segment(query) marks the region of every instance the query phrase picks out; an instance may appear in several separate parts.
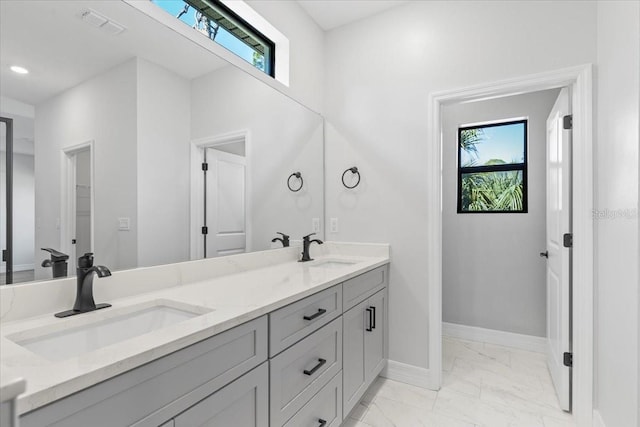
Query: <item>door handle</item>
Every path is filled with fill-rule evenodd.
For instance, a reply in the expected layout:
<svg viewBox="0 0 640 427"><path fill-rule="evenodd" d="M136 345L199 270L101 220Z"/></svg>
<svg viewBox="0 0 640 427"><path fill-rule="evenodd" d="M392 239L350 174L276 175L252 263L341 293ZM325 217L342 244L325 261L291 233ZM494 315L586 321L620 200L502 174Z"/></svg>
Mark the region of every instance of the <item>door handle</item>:
<svg viewBox="0 0 640 427"><path fill-rule="evenodd" d="M310 376L312 375L326 363L326 360L321 358L318 359L318 364L315 366L310 370L305 370L302 372L306 375Z"/></svg>
<svg viewBox="0 0 640 427"><path fill-rule="evenodd" d="M375 329L376 327L376 308L375 306L371 306L370 308L372 312L371 316L372 320L371 325L371 329Z"/></svg>
<svg viewBox="0 0 640 427"><path fill-rule="evenodd" d="M318 427L325 427L327 423L327 421L323 419L318 419L319 425Z"/></svg>
<svg viewBox="0 0 640 427"><path fill-rule="evenodd" d="M327 310L325 309L320 308L316 313L310 316L305 315L304 317L303 315L303 319L309 321L313 320L318 317L326 313Z"/></svg>
<svg viewBox="0 0 640 427"><path fill-rule="evenodd" d="M544 251L546 252L540 252L539 256L542 257L547 258L548 260L549 255L548 251Z"/></svg>

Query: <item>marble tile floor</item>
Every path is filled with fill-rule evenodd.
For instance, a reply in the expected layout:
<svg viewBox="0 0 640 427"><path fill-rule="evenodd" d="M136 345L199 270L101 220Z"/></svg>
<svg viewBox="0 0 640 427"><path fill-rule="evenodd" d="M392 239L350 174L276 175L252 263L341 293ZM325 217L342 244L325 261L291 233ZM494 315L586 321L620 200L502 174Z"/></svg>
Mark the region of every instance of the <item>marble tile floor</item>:
<svg viewBox="0 0 640 427"><path fill-rule="evenodd" d="M575 427L571 415L561 410L542 354L489 344L443 337L443 386L439 392L428 390L379 377L367 392L364 398L343 423L342 427L504 427Z"/></svg>

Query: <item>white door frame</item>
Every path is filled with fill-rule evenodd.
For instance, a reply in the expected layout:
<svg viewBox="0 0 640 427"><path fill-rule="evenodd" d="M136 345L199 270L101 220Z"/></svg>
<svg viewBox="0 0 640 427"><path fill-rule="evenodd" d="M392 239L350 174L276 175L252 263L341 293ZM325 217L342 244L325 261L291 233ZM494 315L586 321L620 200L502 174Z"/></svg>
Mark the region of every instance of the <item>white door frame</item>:
<svg viewBox="0 0 640 427"><path fill-rule="evenodd" d="M442 121L442 106L449 104L495 98L568 86L572 86L573 130L573 210L572 214L574 242L573 253L573 363L572 376L573 390L572 403L574 418L579 426L592 426L593 408L593 225L592 213L593 205L593 119L592 115L593 77L592 64L579 66L430 94L429 99L428 130L429 187L427 195L429 202L427 225L429 235L427 265L429 305L428 347L428 362L430 379L434 389L439 389L442 383Z"/></svg>
<svg viewBox="0 0 640 427"><path fill-rule="evenodd" d="M251 185L251 147L249 130L240 130L218 135L192 140L190 146L190 178L191 182L190 189L190 259L194 260L203 258L202 244L200 244L201 228L204 222L203 207L204 201L204 190L201 165L203 161L203 154L205 149L237 142L244 142L246 163L245 174L245 190L246 252L252 252L251 238L252 234Z"/></svg>
<svg viewBox="0 0 640 427"><path fill-rule="evenodd" d="M90 207L91 211L90 222L91 250L93 253L95 246L95 237L94 230L95 210L94 206L95 200L95 181L94 172L95 144L93 139L79 144L64 147L61 152L61 178L60 193L61 197L60 202L60 251L69 255L70 259L70 270L67 276L74 276L76 272L72 270L76 263L75 246L71 244L71 240L75 235L75 227L76 223L75 212L75 186L76 182L75 155L79 152L89 149L90 161Z"/></svg>

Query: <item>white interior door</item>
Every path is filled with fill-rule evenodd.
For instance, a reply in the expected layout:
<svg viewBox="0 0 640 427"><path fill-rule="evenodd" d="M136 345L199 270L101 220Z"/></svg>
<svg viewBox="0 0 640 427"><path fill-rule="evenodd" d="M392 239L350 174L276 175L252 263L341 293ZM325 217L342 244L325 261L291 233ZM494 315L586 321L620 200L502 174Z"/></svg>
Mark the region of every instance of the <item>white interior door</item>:
<svg viewBox="0 0 640 427"><path fill-rule="evenodd" d="M246 216L245 193L246 160L243 156L232 154L211 148L206 148L206 157L208 165L206 198L207 226L209 231L206 239L207 257L242 253L246 251Z"/></svg>
<svg viewBox="0 0 640 427"><path fill-rule="evenodd" d="M61 216L62 221L60 246L58 247L53 244L53 248L69 255L68 266L68 276L74 276L76 270L77 258L87 252L93 252L93 222L94 218L93 207L94 200L93 181L93 142L89 142L63 150L63 162L64 190L61 194L62 211Z"/></svg>
<svg viewBox="0 0 640 427"><path fill-rule="evenodd" d="M571 232L571 130L564 129L564 117L570 114L570 103L569 90L563 87L547 120L547 264L547 315L548 365L562 409L569 411L571 407L571 368L564 363L564 353L571 353L571 280L570 274L571 248L565 247L564 235Z"/></svg>
<svg viewBox="0 0 640 427"><path fill-rule="evenodd" d="M92 218L91 205L92 184L91 179L91 153L89 149L78 151L75 155L75 225L74 229L75 248L74 261L80 256L92 251L91 230L91 216Z"/></svg>
<svg viewBox="0 0 640 427"><path fill-rule="evenodd" d="M7 216L6 195L7 187L6 185L8 176L6 169L6 156L8 155L6 149L6 136L7 130L5 122L0 122L0 142L1 146L0 151L0 251L8 250L6 241L7 223ZM6 273L6 263L0 256L0 273ZM4 276L0 282L0 284L5 284L5 280Z"/></svg>

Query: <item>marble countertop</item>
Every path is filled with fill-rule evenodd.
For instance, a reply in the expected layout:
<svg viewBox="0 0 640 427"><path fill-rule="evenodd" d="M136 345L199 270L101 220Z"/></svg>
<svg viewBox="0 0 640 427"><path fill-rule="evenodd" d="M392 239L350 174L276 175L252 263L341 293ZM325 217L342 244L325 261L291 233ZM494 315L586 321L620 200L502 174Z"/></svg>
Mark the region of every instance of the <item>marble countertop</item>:
<svg viewBox="0 0 640 427"><path fill-rule="evenodd" d="M24 379L4 372L0 372L0 402L4 402L12 400L25 391L26 385Z"/></svg>
<svg viewBox="0 0 640 427"><path fill-rule="evenodd" d="M292 260L213 278L107 301L96 299L96 303L107 302L112 304L111 308L61 319L55 318L52 313L0 323L0 363L3 390L6 377L20 377L26 380L26 392L18 397L18 413L25 413L224 331L389 262L388 245L380 245L386 247L386 251L369 251L368 256L355 256L353 248L343 253L326 253L310 262L302 263ZM57 361L48 360L13 342L27 338L39 330L66 330L112 317L114 313L123 312L154 301L179 307L181 304L197 308L203 314L142 335L77 356ZM349 261L354 263L326 268L316 266L328 260Z"/></svg>

